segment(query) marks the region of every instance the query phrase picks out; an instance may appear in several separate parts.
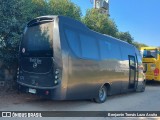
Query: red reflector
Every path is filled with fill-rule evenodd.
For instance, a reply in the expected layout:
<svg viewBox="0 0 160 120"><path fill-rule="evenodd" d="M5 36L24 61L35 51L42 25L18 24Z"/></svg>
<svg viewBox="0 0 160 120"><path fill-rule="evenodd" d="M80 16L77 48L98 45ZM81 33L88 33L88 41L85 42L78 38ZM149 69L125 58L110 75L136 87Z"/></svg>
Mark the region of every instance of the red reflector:
<svg viewBox="0 0 160 120"><path fill-rule="evenodd" d="M159 75L159 69L157 67L154 71L154 75L157 76Z"/></svg>
<svg viewBox="0 0 160 120"><path fill-rule="evenodd" d="M49 93L49 91L45 91L45 94L48 95Z"/></svg>

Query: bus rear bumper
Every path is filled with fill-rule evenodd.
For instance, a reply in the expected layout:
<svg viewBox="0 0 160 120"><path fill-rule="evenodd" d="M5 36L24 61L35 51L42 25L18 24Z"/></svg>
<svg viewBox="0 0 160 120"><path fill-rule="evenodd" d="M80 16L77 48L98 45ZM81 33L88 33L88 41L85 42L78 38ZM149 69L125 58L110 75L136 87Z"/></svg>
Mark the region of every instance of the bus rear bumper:
<svg viewBox="0 0 160 120"><path fill-rule="evenodd" d="M152 75L146 75L146 80L154 80L154 76Z"/></svg>
<svg viewBox="0 0 160 120"><path fill-rule="evenodd" d="M152 80L159 81L160 81L160 76L147 75L146 76L146 80L148 81L152 81L150 80L154 81Z"/></svg>
<svg viewBox="0 0 160 120"><path fill-rule="evenodd" d="M34 88L22 85L19 84L18 89L20 92L33 94L34 95L39 96L46 99L59 100L65 100L63 99L62 98L60 95L62 94L58 93L60 94L57 94L57 89L56 88L54 89L42 89Z"/></svg>

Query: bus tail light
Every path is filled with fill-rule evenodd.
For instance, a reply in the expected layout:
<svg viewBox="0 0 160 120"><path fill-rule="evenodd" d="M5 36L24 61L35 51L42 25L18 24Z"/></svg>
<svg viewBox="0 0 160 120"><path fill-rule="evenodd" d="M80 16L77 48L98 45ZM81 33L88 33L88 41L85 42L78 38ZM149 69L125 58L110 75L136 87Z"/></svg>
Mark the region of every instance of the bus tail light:
<svg viewBox="0 0 160 120"><path fill-rule="evenodd" d="M49 95L49 91L47 91L49 90L45 91L45 95Z"/></svg>
<svg viewBox="0 0 160 120"><path fill-rule="evenodd" d="M59 69L56 69L55 72L55 79L54 84L57 84L59 82L57 81L59 78Z"/></svg>
<svg viewBox="0 0 160 120"><path fill-rule="evenodd" d="M159 69L157 67L154 71L154 75L157 76L159 75Z"/></svg>

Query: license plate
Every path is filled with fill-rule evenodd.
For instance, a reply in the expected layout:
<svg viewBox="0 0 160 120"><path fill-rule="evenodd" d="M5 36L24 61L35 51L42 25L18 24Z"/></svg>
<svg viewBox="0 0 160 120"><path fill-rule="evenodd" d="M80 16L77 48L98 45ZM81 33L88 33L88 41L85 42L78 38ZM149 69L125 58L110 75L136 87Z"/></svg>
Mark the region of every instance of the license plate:
<svg viewBox="0 0 160 120"><path fill-rule="evenodd" d="M36 89L29 88L29 93L36 94Z"/></svg>

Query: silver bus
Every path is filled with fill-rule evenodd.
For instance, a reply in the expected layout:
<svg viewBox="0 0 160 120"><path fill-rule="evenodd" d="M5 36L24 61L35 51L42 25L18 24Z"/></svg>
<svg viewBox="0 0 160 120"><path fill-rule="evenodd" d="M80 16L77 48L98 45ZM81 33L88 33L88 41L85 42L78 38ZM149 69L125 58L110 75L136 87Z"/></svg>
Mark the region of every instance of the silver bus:
<svg viewBox="0 0 160 120"><path fill-rule="evenodd" d="M110 95L133 91L145 91L145 81L142 66L141 56L138 50L132 45L120 40L107 35L104 35L91 30L82 23L68 17L60 16L41 16L30 21L27 25L24 31L23 37L21 41L19 53L19 65L17 79L18 85L19 90L22 91L42 96L49 99L58 100L88 99L92 99L96 102L101 103L105 102L108 96Z"/></svg>

